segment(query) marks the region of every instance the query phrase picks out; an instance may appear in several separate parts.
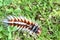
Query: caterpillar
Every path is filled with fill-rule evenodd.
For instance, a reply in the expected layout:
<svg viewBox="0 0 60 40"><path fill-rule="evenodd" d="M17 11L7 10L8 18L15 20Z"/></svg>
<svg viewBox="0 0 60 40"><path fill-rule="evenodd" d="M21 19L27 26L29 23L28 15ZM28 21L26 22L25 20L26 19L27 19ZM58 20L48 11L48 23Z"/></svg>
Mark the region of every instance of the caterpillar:
<svg viewBox="0 0 60 40"><path fill-rule="evenodd" d="M7 15L7 18L3 20L4 23L9 25L12 26L17 26L17 29L18 27L20 31L21 29L25 31L25 30L29 32L29 34L33 34L37 35L41 33L41 30L36 23L32 22L24 17L20 16L21 17L17 17L9 15L8 17Z"/></svg>

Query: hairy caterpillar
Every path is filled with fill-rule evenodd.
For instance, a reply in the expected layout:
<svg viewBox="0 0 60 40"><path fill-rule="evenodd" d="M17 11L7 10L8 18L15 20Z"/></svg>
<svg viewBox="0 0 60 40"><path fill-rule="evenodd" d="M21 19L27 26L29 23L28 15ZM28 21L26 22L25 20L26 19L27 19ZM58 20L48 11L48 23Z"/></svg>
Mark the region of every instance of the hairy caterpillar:
<svg viewBox="0 0 60 40"><path fill-rule="evenodd" d="M3 20L3 22L11 26L17 26L17 27L20 31L21 29L25 31L25 30L29 32L29 34L33 34L37 35L41 33L41 31L37 24L34 23L21 16L19 17L17 17L9 15L8 17L7 15L7 18Z"/></svg>

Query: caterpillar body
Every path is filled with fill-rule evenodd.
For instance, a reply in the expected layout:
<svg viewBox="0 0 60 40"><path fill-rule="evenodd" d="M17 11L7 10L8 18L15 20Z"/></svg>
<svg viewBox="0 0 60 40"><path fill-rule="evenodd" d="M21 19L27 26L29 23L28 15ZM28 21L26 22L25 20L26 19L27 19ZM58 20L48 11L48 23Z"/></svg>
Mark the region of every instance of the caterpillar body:
<svg viewBox="0 0 60 40"><path fill-rule="evenodd" d="M9 15L8 17L7 15L7 18L3 20L3 22L11 26L17 26L17 27L20 31L21 29L25 31L25 30L29 32L29 34L36 34L37 35L41 33L41 29L38 27L39 26L34 23L21 16L19 17L17 17Z"/></svg>

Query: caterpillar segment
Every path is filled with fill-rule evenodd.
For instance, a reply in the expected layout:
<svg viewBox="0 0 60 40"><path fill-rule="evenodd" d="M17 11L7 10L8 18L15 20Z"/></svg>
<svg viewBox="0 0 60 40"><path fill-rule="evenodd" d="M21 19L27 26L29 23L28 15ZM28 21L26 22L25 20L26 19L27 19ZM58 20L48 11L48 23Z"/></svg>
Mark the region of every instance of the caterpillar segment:
<svg viewBox="0 0 60 40"><path fill-rule="evenodd" d="M11 26L18 26L16 27L20 30L25 30L29 32L29 34L40 34L41 33L41 29L38 27L39 26L29 20L21 16L19 17L17 17L9 15L9 17L8 15L6 20L5 18L3 22Z"/></svg>

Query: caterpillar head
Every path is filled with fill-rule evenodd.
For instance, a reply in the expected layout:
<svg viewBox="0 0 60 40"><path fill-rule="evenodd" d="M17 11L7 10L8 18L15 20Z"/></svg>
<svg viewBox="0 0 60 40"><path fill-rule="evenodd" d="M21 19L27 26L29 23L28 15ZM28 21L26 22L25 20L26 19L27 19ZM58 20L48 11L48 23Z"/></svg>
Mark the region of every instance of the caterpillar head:
<svg viewBox="0 0 60 40"><path fill-rule="evenodd" d="M34 27L33 33L34 31L37 35L40 34L41 34L41 30L38 26L38 25L35 24Z"/></svg>

